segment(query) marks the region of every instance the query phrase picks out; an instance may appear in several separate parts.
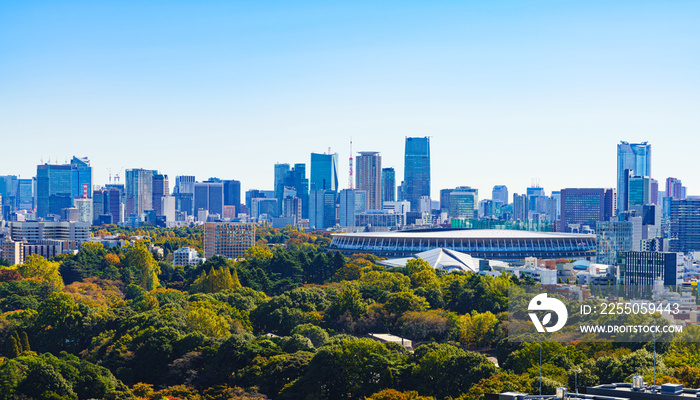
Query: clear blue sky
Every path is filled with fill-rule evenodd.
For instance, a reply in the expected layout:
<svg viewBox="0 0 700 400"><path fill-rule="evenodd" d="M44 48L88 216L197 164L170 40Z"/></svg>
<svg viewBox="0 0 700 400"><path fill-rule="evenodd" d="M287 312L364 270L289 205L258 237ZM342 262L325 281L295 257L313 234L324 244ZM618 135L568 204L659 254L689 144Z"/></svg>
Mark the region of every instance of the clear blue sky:
<svg viewBox="0 0 700 400"><path fill-rule="evenodd" d="M506 184L511 192L522 193L535 177L548 192L566 187L613 187L615 183L615 152L618 141L649 141L652 145L652 176L662 182L669 175L681 178L691 194L700 194L697 153L700 144L700 1L464 1L451 2L385 1L321 2L283 1L61 1L3 2L0 8L0 174L34 175L39 160L64 161L74 155L90 157L96 183L106 183L108 169L151 167L171 176L191 174L202 180L211 176L241 180L244 188L272 188L274 162L309 162L311 152L339 152L342 187L346 186L350 136L356 151L381 151L384 166L394 166L402 178L404 136L431 136L433 197L443 188L465 185L480 188L480 198L489 198L494 184Z"/></svg>

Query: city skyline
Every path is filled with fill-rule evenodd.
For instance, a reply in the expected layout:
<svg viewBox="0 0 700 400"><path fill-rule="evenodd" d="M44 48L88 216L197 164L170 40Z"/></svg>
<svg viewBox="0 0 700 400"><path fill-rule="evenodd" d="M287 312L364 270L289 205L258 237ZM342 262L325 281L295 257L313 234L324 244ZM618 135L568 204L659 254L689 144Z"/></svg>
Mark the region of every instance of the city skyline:
<svg viewBox="0 0 700 400"><path fill-rule="evenodd" d="M212 2L166 6L128 2L85 5L71 2L6 5L0 15L0 44L6 56L0 62L0 124L5 152L0 160L0 173L31 177L40 161L70 160L73 155L92 159L94 184L107 184L108 172L137 168L155 169L170 176L195 175L200 182L213 176L241 181L242 189L270 189L273 163L309 163L309 153L338 152L339 189L346 188L351 138L354 151L379 151L385 167L395 167L398 185L403 174L403 138L431 136L431 196L436 199L440 189L468 185L486 193L495 185L507 185L511 193L523 193L535 178L548 191L569 187L616 187L614 146L621 141L648 142L654 147L653 177L662 183L668 176L681 179L691 195L700 193L700 176L694 174L694 149L700 145L695 113L700 102L700 81L697 76L700 4L683 1L641 5L624 1L595 5L577 5L548 2L474 3L320 5L307 2L276 7Z"/></svg>

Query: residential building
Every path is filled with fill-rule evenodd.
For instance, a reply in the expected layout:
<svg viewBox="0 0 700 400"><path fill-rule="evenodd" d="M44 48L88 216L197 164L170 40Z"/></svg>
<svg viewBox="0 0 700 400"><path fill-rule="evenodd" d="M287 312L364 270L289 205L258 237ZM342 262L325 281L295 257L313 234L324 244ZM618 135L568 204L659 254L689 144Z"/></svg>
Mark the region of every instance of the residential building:
<svg viewBox="0 0 700 400"><path fill-rule="evenodd" d="M126 212L130 217L134 216L137 220L142 221L144 211L153 210L153 170L139 169L128 169L126 172Z"/></svg>
<svg viewBox="0 0 700 400"><path fill-rule="evenodd" d="M10 238L6 238L2 243L1 250L2 248L2 258L8 262L12 265L16 265L23 264L24 260L23 242L20 240L14 241Z"/></svg>
<svg viewBox="0 0 700 400"><path fill-rule="evenodd" d="M379 152L374 152L366 151L364 152L359 152L359 156L355 158L356 165L355 172L356 183L355 188L366 192L366 209L371 210L382 210L382 178L381 157Z"/></svg>
<svg viewBox="0 0 700 400"><path fill-rule="evenodd" d="M207 259L217 255L227 258L237 258L242 257L245 250L255 245L255 223L225 222L211 222L205 224L204 231L204 254Z"/></svg>
<svg viewBox="0 0 700 400"><path fill-rule="evenodd" d="M195 266L202 262L206 260L205 258L199 258L197 250L189 247L183 247L173 252L173 266Z"/></svg>

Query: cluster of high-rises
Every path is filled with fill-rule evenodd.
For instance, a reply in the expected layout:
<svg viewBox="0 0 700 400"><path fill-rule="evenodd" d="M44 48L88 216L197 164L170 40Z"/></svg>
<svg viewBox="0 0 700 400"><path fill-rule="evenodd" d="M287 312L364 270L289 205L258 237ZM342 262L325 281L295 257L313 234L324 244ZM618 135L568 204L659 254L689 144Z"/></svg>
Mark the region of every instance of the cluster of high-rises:
<svg viewBox="0 0 700 400"><path fill-rule="evenodd" d="M439 200L431 197L430 139L426 137L407 137L405 141L403 179L399 184L394 168L382 166L382 154L377 151L360 151L350 161L351 173L347 188L341 189L338 177L338 153L311 153L309 162L274 164L271 189L251 189L242 194L239 180L212 178L199 182L194 176L180 175L172 182L166 174L150 169L127 169L121 182L118 174L105 185L98 187L93 184L93 172L88 159L75 157L64 165L45 163L37 166L36 178L24 179L11 175L0 176L1 220L17 222L64 222L91 225L105 224L179 226L195 223L269 223L276 227L294 225L302 229L352 232L365 231L389 231L407 227L460 228L507 228L597 234L599 262L612 263L620 251L654 249L686 252L700 250L700 199L685 196L687 191L678 178L666 178L664 192L651 176L651 144L621 142L617 147L617 184L615 188L565 188L548 193L538 184L532 184L523 194L511 193L505 185L494 185L490 199L480 199L478 189L465 185L439 190Z"/></svg>

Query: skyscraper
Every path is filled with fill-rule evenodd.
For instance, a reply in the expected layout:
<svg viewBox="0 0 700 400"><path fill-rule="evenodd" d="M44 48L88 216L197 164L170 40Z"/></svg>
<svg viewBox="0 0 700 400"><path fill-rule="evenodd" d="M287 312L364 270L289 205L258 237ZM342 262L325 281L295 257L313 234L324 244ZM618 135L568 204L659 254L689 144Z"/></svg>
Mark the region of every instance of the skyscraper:
<svg viewBox="0 0 700 400"><path fill-rule="evenodd" d="M320 230L335 226L335 206L336 192L323 190L312 190L309 195L309 227L313 229L320 229Z"/></svg>
<svg viewBox="0 0 700 400"><path fill-rule="evenodd" d="M276 163L274 166L274 185L273 187L275 195L274 197L277 199L277 206L276 215L273 215L274 218L282 214L282 205L283 201L285 184L288 172L289 172L290 168L289 164L285 163Z"/></svg>
<svg viewBox="0 0 700 400"><path fill-rule="evenodd" d="M418 138L407 137L405 141L405 154L404 177L403 189L404 199L411 203L411 211L419 211L419 201L422 196L430 196L431 192L430 184L431 180L430 167L430 146L428 137Z"/></svg>
<svg viewBox="0 0 700 400"><path fill-rule="evenodd" d="M194 215L194 192L195 176L176 176L176 184L173 193L176 203L176 210L180 212L185 212L189 215Z"/></svg>
<svg viewBox="0 0 700 400"><path fill-rule="evenodd" d="M339 198L340 209L339 212L339 226L355 226L355 216L365 211L367 202L366 197L367 193L363 190L351 189L347 189L340 191Z"/></svg>
<svg viewBox="0 0 700 400"><path fill-rule="evenodd" d="M34 207L34 184L33 179L18 179L17 183L16 200L17 209L22 210L32 210Z"/></svg>
<svg viewBox="0 0 700 400"><path fill-rule="evenodd" d="M325 190L338 191L337 161L338 153L330 154L311 153L310 176L310 190Z"/></svg>
<svg viewBox="0 0 700 400"><path fill-rule="evenodd" d="M162 205L162 201L163 197L169 196L169 183L167 175L160 174L156 171L153 171L152 186L152 202L153 208L156 212L157 215L163 215Z"/></svg>
<svg viewBox="0 0 700 400"><path fill-rule="evenodd" d="M633 205L643 205L651 203L651 179L647 176L631 176L628 178L627 195L627 212Z"/></svg>
<svg viewBox="0 0 700 400"><path fill-rule="evenodd" d="M492 194L492 200L495 201L499 202L504 206L509 204L508 191L507 187L504 185L496 185L493 187Z"/></svg>
<svg viewBox="0 0 700 400"><path fill-rule="evenodd" d="M628 198L628 181L631 176L647 177L651 176L650 172L651 150L650 145L646 142L636 144L623 141L617 145L617 215L629 209Z"/></svg>
<svg viewBox="0 0 700 400"><path fill-rule="evenodd" d="M387 168L382 168L382 203L387 201L391 202L395 201L396 184L395 179L395 172L394 168L391 167Z"/></svg>
<svg viewBox="0 0 700 400"><path fill-rule="evenodd" d="M700 251L700 198L694 197L689 197L685 199L674 199L670 201L670 251L679 252L683 252Z"/></svg>
<svg viewBox="0 0 700 400"><path fill-rule="evenodd" d="M127 215L134 215L140 220L144 211L153 210L152 196L153 188L153 170L139 169L128 169L126 172L126 211Z"/></svg>
<svg viewBox="0 0 700 400"><path fill-rule="evenodd" d="M606 190L601 188L567 188L561 190L561 223L562 231L568 231L569 224L579 224L588 225L593 228L595 227L597 222L606 221L606 212L605 208L606 204Z"/></svg>
<svg viewBox="0 0 700 400"><path fill-rule="evenodd" d="M85 187L88 187L87 195L88 199L92 197L92 168L89 159L86 157L79 158L74 156L71 161L72 179L72 198L79 198L83 197L83 192Z"/></svg>
<svg viewBox="0 0 700 400"><path fill-rule="evenodd" d="M683 188L681 180L673 177L669 177L666 181L666 196L675 199L682 199Z"/></svg>
<svg viewBox="0 0 700 400"><path fill-rule="evenodd" d="M223 213L224 197L223 182L209 181L195 183L194 188L194 200L195 216L200 209L207 210L209 214L217 214L221 217Z"/></svg>
<svg viewBox="0 0 700 400"><path fill-rule="evenodd" d="M371 210L382 210L382 187L381 189L382 178L381 157L379 152L359 152L360 156L356 157L356 189L366 191L366 209Z"/></svg>
<svg viewBox="0 0 700 400"><path fill-rule="evenodd" d="M37 166L37 217L44 218L50 214L59 215L62 209L72 207L73 201L72 193L73 189L72 180L72 169L71 165L58 165L45 164Z"/></svg>
<svg viewBox="0 0 700 400"><path fill-rule="evenodd" d="M224 206L235 206L235 214L241 212L241 185L240 181L236 180L223 180L224 198Z"/></svg>

